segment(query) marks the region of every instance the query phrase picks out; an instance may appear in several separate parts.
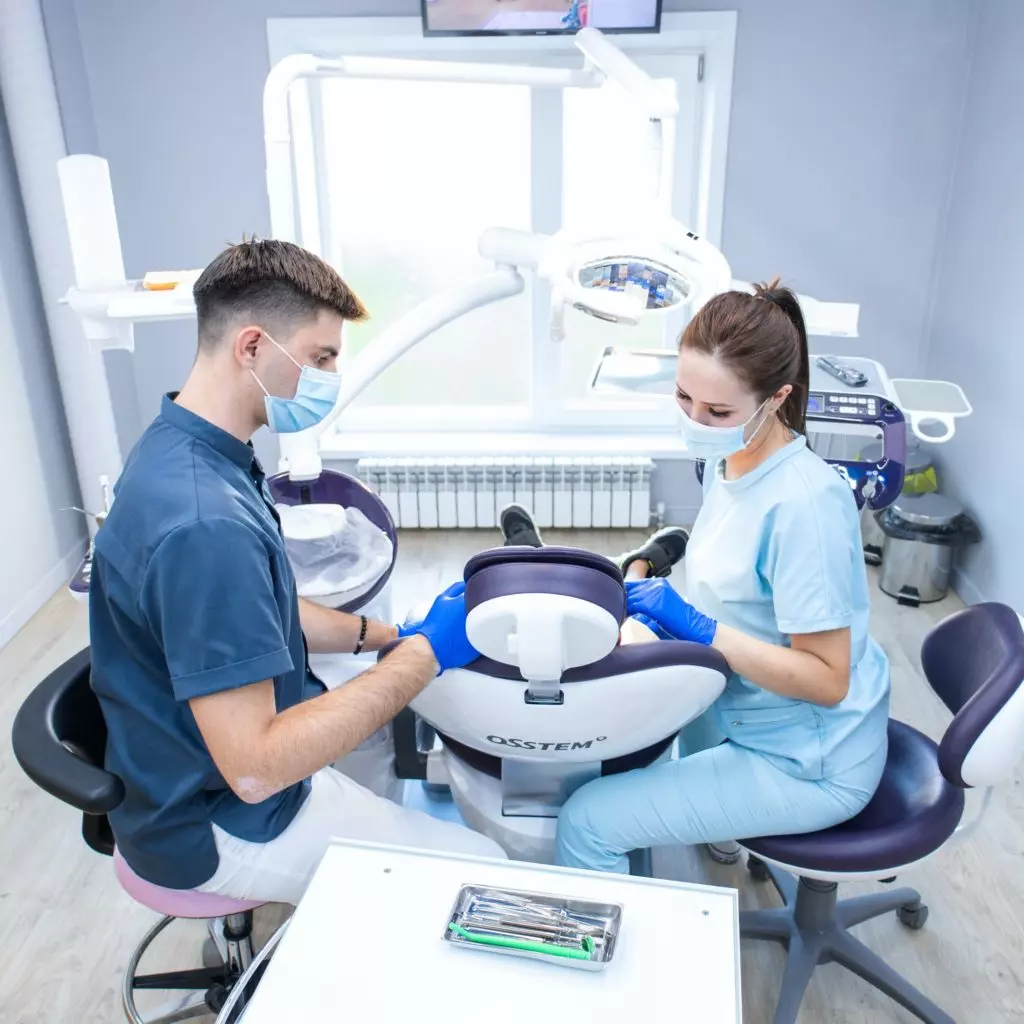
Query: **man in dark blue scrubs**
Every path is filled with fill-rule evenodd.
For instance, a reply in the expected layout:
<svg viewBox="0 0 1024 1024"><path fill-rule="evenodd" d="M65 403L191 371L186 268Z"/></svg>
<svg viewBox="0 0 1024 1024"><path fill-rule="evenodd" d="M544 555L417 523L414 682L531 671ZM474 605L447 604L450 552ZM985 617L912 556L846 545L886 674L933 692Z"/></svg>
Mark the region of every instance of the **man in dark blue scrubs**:
<svg viewBox="0 0 1024 1024"><path fill-rule="evenodd" d="M107 767L125 782L125 800L110 818L120 853L137 874L156 884L270 901L296 902L332 836L499 856L500 848L481 835L392 804L328 767L386 724L442 670L466 664L476 656L465 635L465 602L458 586L438 598L424 621L400 629L300 601L264 473L248 442L260 425L288 433L315 425L333 408L341 379L335 370L343 323L366 317L359 300L331 267L312 254L290 243L257 240L230 247L206 269L195 285L200 348L182 392L164 397L161 413L133 449L118 485L112 509L97 537L90 593L92 676L108 728ZM308 673L307 652L375 650L400 635L409 637L387 659L337 690L324 693Z"/></svg>

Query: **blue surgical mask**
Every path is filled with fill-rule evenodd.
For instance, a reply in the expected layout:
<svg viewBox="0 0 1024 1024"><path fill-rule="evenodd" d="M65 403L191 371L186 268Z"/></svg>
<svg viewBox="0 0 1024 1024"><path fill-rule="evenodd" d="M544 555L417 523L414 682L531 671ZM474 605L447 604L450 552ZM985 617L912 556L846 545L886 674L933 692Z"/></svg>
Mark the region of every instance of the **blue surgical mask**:
<svg viewBox="0 0 1024 1024"><path fill-rule="evenodd" d="M726 458L745 449L767 420L766 415L751 433L749 438L745 437L747 426L755 420L771 399L766 399L748 420L741 424L729 426L715 427L695 422L677 405L680 418L680 431L687 447L688 452L696 458L714 462Z"/></svg>
<svg viewBox="0 0 1024 1024"><path fill-rule="evenodd" d="M268 427L272 432L280 434L300 432L318 424L331 412L336 404L341 384L341 374L300 364L265 331L264 336L300 369L300 375L294 397L289 399L273 396L269 393L254 371L250 371L264 393Z"/></svg>

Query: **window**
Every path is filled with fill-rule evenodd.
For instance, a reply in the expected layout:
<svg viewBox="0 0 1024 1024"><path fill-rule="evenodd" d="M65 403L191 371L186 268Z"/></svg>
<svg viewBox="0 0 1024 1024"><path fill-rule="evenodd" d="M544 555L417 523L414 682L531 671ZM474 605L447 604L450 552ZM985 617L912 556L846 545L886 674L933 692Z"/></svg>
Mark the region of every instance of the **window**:
<svg viewBox="0 0 1024 1024"><path fill-rule="evenodd" d="M371 322L347 329L346 359L353 358L399 318L425 300L484 276L493 269L476 252L479 234L492 225L552 234L562 227L585 229L594 210L625 215L655 188L648 161L649 124L613 83L598 89L533 89L523 86L348 78L313 78L291 91L299 239L335 264L369 307ZM549 289L525 270L525 292L455 320L412 349L377 379L340 419L340 429L461 430L566 428L592 430L655 426L667 416L642 402L592 395L588 385L605 346L659 347L672 343L682 323L655 319L629 331L571 311L566 318L566 339L558 344L548 336ZM617 38L625 50L679 99L673 215L705 234L719 215L728 104L709 132L709 115L731 79L732 33L727 32L728 56L717 84L698 81L698 62L711 37L674 33L668 26L661 36ZM424 40L406 19L284 19L270 23L271 53L314 52L579 67L582 58L569 39Z"/></svg>
<svg viewBox="0 0 1024 1024"><path fill-rule="evenodd" d="M340 78L321 83L328 219L323 255L342 272L370 310L372 320L348 329L346 358L352 358L399 317L441 292L488 274L492 268L476 251L480 234L494 224L529 231L531 221L531 95L528 87ZM393 364L360 398L356 408L458 407L479 405L526 410L530 396L530 350L522 342L530 333L530 298L524 294L466 315L440 329Z"/></svg>

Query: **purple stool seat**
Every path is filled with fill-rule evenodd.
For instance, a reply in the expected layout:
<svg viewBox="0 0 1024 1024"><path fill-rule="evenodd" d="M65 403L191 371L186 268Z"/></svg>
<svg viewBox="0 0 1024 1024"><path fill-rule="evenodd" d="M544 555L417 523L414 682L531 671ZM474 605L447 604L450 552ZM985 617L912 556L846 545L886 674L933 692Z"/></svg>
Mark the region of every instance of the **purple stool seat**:
<svg viewBox="0 0 1024 1024"><path fill-rule="evenodd" d="M195 890L180 890L165 888L151 883L138 876L124 860L119 851L115 850L113 857L115 874L122 888L137 902L165 916L184 919L210 919L244 913L263 905L263 901L241 900Z"/></svg>
<svg viewBox="0 0 1024 1024"><path fill-rule="evenodd" d="M957 828L964 810L964 791L948 783L938 767L938 745L918 731L898 721L890 720L888 729L889 745L887 763L875 796L858 816L838 826L812 833L741 840L740 844L757 856L809 871L858 874L898 868L918 861L937 851Z"/></svg>

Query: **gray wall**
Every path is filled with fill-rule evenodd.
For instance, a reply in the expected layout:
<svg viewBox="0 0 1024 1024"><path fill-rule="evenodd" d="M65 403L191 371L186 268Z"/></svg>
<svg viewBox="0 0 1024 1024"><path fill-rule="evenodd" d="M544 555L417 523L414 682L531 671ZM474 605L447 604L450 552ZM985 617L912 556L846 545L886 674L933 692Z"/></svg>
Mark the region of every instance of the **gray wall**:
<svg viewBox="0 0 1024 1024"><path fill-rule="evenodd" d="M967 66L973 0L741 0L699 0L691 3L667 3L672 10L739 10L732 114L725 202L724 249L738 277L757 280L778 272L804 292L822 299L861 302L860 339L811 342L813 347L879 358L893 374L917 373L922 367L926 315L933 258L955 155L955 143Z"/></svg>
<svg viewBox="0 0 1024 1024"><path fill-rule="evenodd" d="M70 575L78 558L84 553L85 524L81 516L60 510L79 501L75 474L50 345L3 107L0 101L0 352L0 438L2 442L6 489L0 505L0 647L17 631Z"/></svg>
<svg viewBox="0 0 1024 1024"><path fill-rule="evenodd" d="M927 374L960 382L974 405L974 414L962 422L954 439L941 449L944 488L957 495L978 518L986 539L964 561L958 588L964 598L1001 600L1024 612L1024 532L1022 526L1020 386L1024 375L1024 338L1019 304L1024 276L1024 150L1021 109L1024 88L1024 5L1015 0L986 0L980 7L974 58L964 112L957 167L937 276Z"/></svg>
<svg viewBox="0 0 1024 1024"><path fill-rule="evenodd" d="M667 10L740 9L726 199L724 246L738 275L758 279L780 271L802 289L823 298L859 300L863 305L862 338L832 346L883 358L894 373L920 371L929 280L944 196L948 194L973 2L963 0L862 0L743 0L670 3ZM268 65L264 20L281 15L416 15L419 0L180 0L165 4L141 4L133 0L44 0L69 145L95 146L111 165L127 270L201 265L227 240L268 229L260 96ZM128 441L155 414L160 393L181 381L191 361L192 328L181 323L141 329L132 363L135 392L115 395L119 424Z"/></svg>

